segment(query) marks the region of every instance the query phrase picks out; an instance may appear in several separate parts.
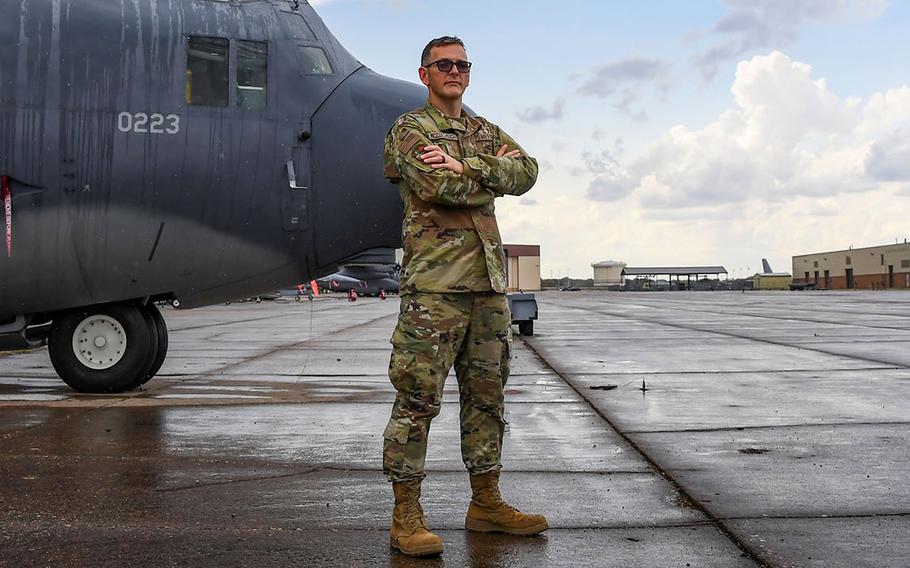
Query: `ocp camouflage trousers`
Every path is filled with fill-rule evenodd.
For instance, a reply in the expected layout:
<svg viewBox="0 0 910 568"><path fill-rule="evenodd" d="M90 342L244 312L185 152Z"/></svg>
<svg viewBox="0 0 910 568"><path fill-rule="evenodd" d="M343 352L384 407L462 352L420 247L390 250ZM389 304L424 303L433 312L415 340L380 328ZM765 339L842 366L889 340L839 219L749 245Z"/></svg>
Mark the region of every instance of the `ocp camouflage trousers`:
<svg viewBox="0 0 910 568"><path fill-rule="evenodd" d="M423 478L428 435L431 421L440 411L446 377L454 364L460 395L461 454L469 473L483 473L500 469L504 424L504 390L509 374L511 319L506 296L497 292L448 294L422 293L402 295L398 323L391 339L393 347L389 368L389 377L397 393L389 422L384 432L383 469L389 481Z"/></svg>

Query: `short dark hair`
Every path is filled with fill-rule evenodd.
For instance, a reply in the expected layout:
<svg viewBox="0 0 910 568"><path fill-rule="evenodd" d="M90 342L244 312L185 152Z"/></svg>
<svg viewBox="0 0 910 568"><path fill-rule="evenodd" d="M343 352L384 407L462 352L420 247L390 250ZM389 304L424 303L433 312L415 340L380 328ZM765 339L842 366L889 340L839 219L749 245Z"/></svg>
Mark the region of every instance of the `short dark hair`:
<svg viewBox="0 0 910 568"><path fill-rule="evenodd" d="M443 36L431 40L424 48L421 55L421 67L425 66L430 63L429 59L432 48L450 45L458 45L464 48L464 44L462 40L456 36Z"/></svg>

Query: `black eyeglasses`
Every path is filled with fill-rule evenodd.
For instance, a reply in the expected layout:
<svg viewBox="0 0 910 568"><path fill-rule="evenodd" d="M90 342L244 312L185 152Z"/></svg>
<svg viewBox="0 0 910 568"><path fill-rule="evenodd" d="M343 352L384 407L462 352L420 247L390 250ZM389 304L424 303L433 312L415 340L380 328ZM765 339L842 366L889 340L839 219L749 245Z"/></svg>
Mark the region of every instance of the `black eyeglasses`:
<svg viewBox="0 0 910 568"><path fill-rule="evenodd" d="M440 59L423 66L428 69L430 66L435 65L440 72L449 73L455 65L459 73L469 73L472 65L472 63L468 61L464 61L460 60L458 61L447 59Z"/></svg>

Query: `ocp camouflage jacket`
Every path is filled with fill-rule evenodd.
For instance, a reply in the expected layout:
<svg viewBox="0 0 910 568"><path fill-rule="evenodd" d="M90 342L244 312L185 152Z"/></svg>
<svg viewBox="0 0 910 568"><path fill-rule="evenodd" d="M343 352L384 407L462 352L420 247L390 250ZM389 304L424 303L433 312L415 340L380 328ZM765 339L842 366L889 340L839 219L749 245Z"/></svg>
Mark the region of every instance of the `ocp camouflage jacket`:
<svg viewBox="0 0 910 568"><path fill-rule="evenodd" d="M497 126L484 119L463 113L461 119L449 119L428 102L424 107L402 115L394 124L386 137L384 152L385 177L397 185L404 205L403 231L404 255L400 285L402 294L418 292L442 293L492 291L504 293L507 287L503 246L495 216L494 198L504 195L522 195L534 185L538 172L537 161L526 154L514 140ZM438 145L451 156L462 161L465 173L458 174L446 169L435 169L421 161L419 156L426 145ZM521 155L515 158L495 157L502 144L508 144L508 150L520 149Z"/></svg>

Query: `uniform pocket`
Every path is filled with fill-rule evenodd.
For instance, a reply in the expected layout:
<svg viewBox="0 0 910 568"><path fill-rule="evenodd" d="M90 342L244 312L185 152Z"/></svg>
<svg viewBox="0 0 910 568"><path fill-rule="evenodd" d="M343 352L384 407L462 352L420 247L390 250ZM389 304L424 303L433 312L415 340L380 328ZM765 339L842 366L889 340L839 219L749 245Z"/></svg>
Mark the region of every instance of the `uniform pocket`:
<svg viewBox="0 0 910 568"><path fill-rule="evenodd" d="M410 427L409 423L399 419L391 419L384 430L383 436L386 440L393 441L399 444L403 445L407 443L409 434Z"/></svg>
<svg viewBox="0 0 910 568"><path fill-rule="evenodd" d="M492 138L481 137L483 138L477 138L474 143L475 150L477 154L495 155L494 143Z"/></svg>
<svg viewBox="0 0 910 568"><path fill-rule="evenodd" d="M391 338L391 342L394 347L403 351L431 358L436 358L439 350L439 331L426 327L415 324L401 317Z"/></svg>

